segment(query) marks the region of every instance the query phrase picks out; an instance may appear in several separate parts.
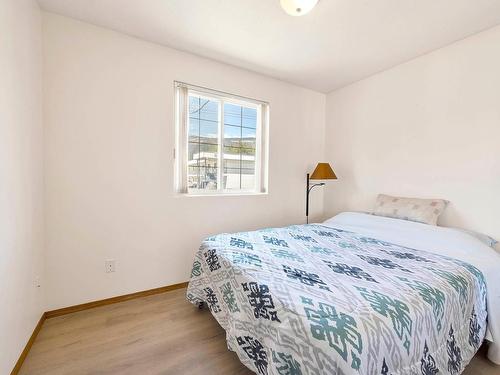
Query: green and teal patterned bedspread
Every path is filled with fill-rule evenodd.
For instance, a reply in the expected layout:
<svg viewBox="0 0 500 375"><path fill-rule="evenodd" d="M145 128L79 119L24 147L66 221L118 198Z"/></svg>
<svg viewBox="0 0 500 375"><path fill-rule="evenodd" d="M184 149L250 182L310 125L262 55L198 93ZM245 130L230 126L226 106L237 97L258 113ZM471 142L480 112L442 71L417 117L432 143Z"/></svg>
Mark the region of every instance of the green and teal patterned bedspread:
<svg viewBox="0 0 500 375"><path fill-rule="evenodd" d="M195 257L187 297L194 305L204 301L227 334L228 346L248 368L259 374L360 374L364 375L413 374L460 374L481 345L486 331L486 286L482 273L472 265L452 258L400 246L331 227L313 224L232 234L223 234L205 239Z"/></svg>

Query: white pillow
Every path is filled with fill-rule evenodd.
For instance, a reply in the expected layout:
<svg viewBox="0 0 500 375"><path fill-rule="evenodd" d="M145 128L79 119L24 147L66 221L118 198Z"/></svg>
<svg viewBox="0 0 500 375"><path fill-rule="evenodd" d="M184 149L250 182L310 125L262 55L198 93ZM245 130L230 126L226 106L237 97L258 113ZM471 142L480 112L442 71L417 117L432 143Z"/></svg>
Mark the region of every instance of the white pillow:
<svg viewBox="0 0 500 375"><path fill-rule="evenodd" d="M447 201L440 199L427 199L411 198L397 197L381 194L377 198L376 205L373 213L378 216L382 216L406 220L418 222L431 225L437 225L438 217L442 214L448 203Z"/></svg>
<svg viewBox="0 0 500 375"><path fill-rule="evenodd" d="M484 243L490 247L495 248L495 246L498 242L498 241L491 237L485 234L484 234L470 230L459 228L454 228L460 231L468 234L474 237Z"/></svg>

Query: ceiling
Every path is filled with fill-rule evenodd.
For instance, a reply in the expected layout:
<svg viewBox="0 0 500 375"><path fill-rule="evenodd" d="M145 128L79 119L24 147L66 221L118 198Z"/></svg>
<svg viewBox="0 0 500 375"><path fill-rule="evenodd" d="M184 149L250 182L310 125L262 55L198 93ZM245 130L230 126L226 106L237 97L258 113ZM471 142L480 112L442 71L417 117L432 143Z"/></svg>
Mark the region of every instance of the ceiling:
<svg viewBox="0 0 500 375"><path fill-rule="evenodd" d="M244 68L322 92L329 92L493 26L500 24L500 0L320 0L313 12L301 17L289 17L280 7L279 0L38 0L43 9L118 31L147 40Z"/></svg>

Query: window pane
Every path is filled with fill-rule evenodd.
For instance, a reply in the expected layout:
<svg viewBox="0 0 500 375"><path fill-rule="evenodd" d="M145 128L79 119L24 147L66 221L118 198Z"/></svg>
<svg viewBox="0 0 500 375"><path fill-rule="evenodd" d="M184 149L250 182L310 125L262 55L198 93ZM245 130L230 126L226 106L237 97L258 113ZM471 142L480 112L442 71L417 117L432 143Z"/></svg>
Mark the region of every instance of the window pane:
<svg viewBox="0 0 500 375"><path fill-rule="evenodd" d="M224 147L224 152L223 159L225 160L229 159L234 160L239 160L240 158L240 156L241 148L237 147Z"/></svg>
<svg viewBox="0 0 500 375"><path fill-rule="evenodd" d="M229 103L225 103L224 106L225 115L226 114L230 114L240 116L242 107L238 105Z"/></svg>
<svg viewBox="0 0 500 375"><path fill-rule="evenodd" d="M223 164L224 162L223 181L223 188L231 190L232 189L240 189L240 178L241 156L239 147L224 147Z"/></svg>
<svg viewBox="0 0 500 375"><path fill-rule="evenodd" d="M250 156L242 156L241 164L241 168L245 170L247 174L250 173L254 173L255 167L255 162L254 157Z"/></svg>
<svg viewBox="0 0 500 375"><path fill-rule="evenodd" d="M240 147L241 135L241 127L237 126L225 125L224 128L224 145L230 147Z"/></svg>
<svg viewBox="0 0 500 375"><path fill-rule="evenodd" d="M198 166L198 160L200 156L200 147L199 143L195 143L189 142L188 145L188 167L194 166Z"/></svg>
<svg viewBox="0 0 500 375"><path fill-rule="evenodd" d="M241 148L241 151L240 151L242 155L248 155L252 157L252 160L254 160L255 154L255 149L247 148Z"/></svg>
<svg viewBox="0 0 500 375"><path fill-rule="evenodd" d="M227 168L229 169L225 169L223 176L223 185L224 189L229 190L239 190L241 181L240 180L241 175L240 174L240 169L235 169Z"/></svg>
<svg viewBox="0 0 500 375"><path fill-rule="evenodd" d="M242 108L243 107L232 104L225 103L224 106L224 123L229 125L240 126L242 125Z"/></svg>
<svg viewBox="0 0 500 375"><path fill-rule="evenodd" d="M188 190L217 190L219 138L219 120L220 116L219 109L219 100L200 97L190 92L189 97L188 156Z"/></svg>
<svg viewBox="0 0 500 375"><path fill-rule="evenodd" d="M250 190L255 188L255 159L257 111L254 109L232 104L224 104L224 153L223 188L227 190L237 190L241 189Z"/></svg>
<svg viewBox="0 0 500 375"><path fill-rule="evenodd" d="M255 150L249 149L242 149L241 164L241 189L249 190L255 188Z"/></svg>
<svg viewBox="0 0 500 375"><path fill-rule="evenodd" d="M256 105L249 101L227 98L221 93L213 96L209 90L195 89L188 88L188 112L186 117L187 139L182 140L188 147L187 152L188 156L186 164L188 192L195 193L205 191L221 192L223 190L243 190L250 191L255 190L257 178L256 170L260 171L261 166L256 164L256 158L257 140L260 144L260 120L259 115L260 111ZM224 118L224 124L219 123ZM223 128L223 135L219 132ZM183 149L181 153L187 151Z"/></svg>
<svg viewBox="0 0 500 375"><path fill-rule="evenodd" d="M189 126L188 133L189 141L192 142L198 142L199 134L200 130L199 125L199 119L194 118L190 117L189 120Z"/></svg>
<svg viewBox="0 0 500 375"><path fill-rule="evenodd" d="M199 159L198 161L200 166L207 167L217 167L218 161L218 145L208 144L200 144L200 150Z"/></svg>
<svg viewBox="0 0 500 375"><path fill-rule="evenodd" d="M256 145L256 129L244 128L242 128L242 133L241 146L245 148L248 148L255 149Z"/></svg>
<svg viewBox="0 0 500 375"><path fill-rule="evenodd" d="M212 121L200 120L199 130L200 132L200 143L205 143L218 144L218 123Z"/></svg>
<svg viewBox="0 0 500 375"><path fill-rule="evenodd" d="M200 174L199 189L212 190L217 190L217 179L218 169L215 167L200 167Z"/></svg>
<svg viewBox="0 0 500 375"><path fill-rule="evenodd" d="M226 124L224 128L224 137L228 139L234 138L238 138L238 140L241 136L241 129L243 129L239 126L234 126Z"/></svg>
<svg viewBox="0 0 500 375"><path fill-rule="evenodd" d="M193 167L192 168L193 172L188 172L193 175L197 172L197 176L192 177L191 181L188 175L188 187L189 189L206 190L217 190L218 166L218 144L202 144L193 144L193 149L196 145L198 151L194 154L193 160L188 161L188 163L192 163Z"/></svg>
<svg viewBox="0 0 500 375"><path fill-rule="evenodd" d="M223 188L227 190L237 190L242 189L247 190L251 190L255 188L255 162L253 156L246 156L242 155L242 160L228 159L224 160L223 183Z"/></svg>
<svg viewBox="0 0 500 375"><path fill-rule="evenodd" d="M200 119L213 121L217 122L219 119L219 109L218 102L202 98L203 99L200 99L201 104L200 107Z"/></svg>
<svg viewBox="0 0 500 375"><path fill-rule="evenodd" d="M245 138L254 138L255 140L256 134L256 129L250 128L242 127L242 137Z"/></svg>
<svg viewBox="0 0 500 375"><path fill-rule="evenodd" d="M200 98L196 96L189 95L189 117L195 118L199 118L199 112L200 102Z"/></svg>
<svg viewBox="0 0 500 375"><path fill-rule="evenodd" d="M188 179L187 183L188 185L188 189L198 189L199 185L199 167L193 167L189 166L188 169Z"/></svg>
<svg viewBox="0 0 500 375"><path fill-rule="evenodd" d="M241 178L241 189L247 190L251 190L255 189L255 175L253 172L252 174L242 173Z"/></svg>
<svg viewBox="0 0 500 375"><path fill-rule="evenodd" d="M240 159L228 159L224 160L224 173L228 172L235 173L239 173L241 163Z"/></svg>
<svg viewBox="0 0 500 375"><path fill-rule="evenodd" d="M257 125L257 110L253 108L251 108L243 107L242 111L242 126L251 128L256 129Z"/></svg>

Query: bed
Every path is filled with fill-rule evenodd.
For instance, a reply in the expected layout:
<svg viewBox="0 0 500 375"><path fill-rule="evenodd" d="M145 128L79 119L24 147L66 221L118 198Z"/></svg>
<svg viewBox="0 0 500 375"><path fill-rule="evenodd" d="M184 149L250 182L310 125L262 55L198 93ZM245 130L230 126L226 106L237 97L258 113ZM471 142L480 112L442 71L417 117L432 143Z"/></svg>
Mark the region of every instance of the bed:
<svg viewBox="0 0 500 375"><path fill-rule="evenodd" d="M236 353L243 364L258 374L426 374L460 374L486 338L491 342L488 355L493 362L500 363L500 255L476 239L457 230L360 213L345 212L321 224L298 225L247 232L217 235L206 239L196 254L187 293L188 300L194 304L205 303L226 333L228 348Z"/></svg>

